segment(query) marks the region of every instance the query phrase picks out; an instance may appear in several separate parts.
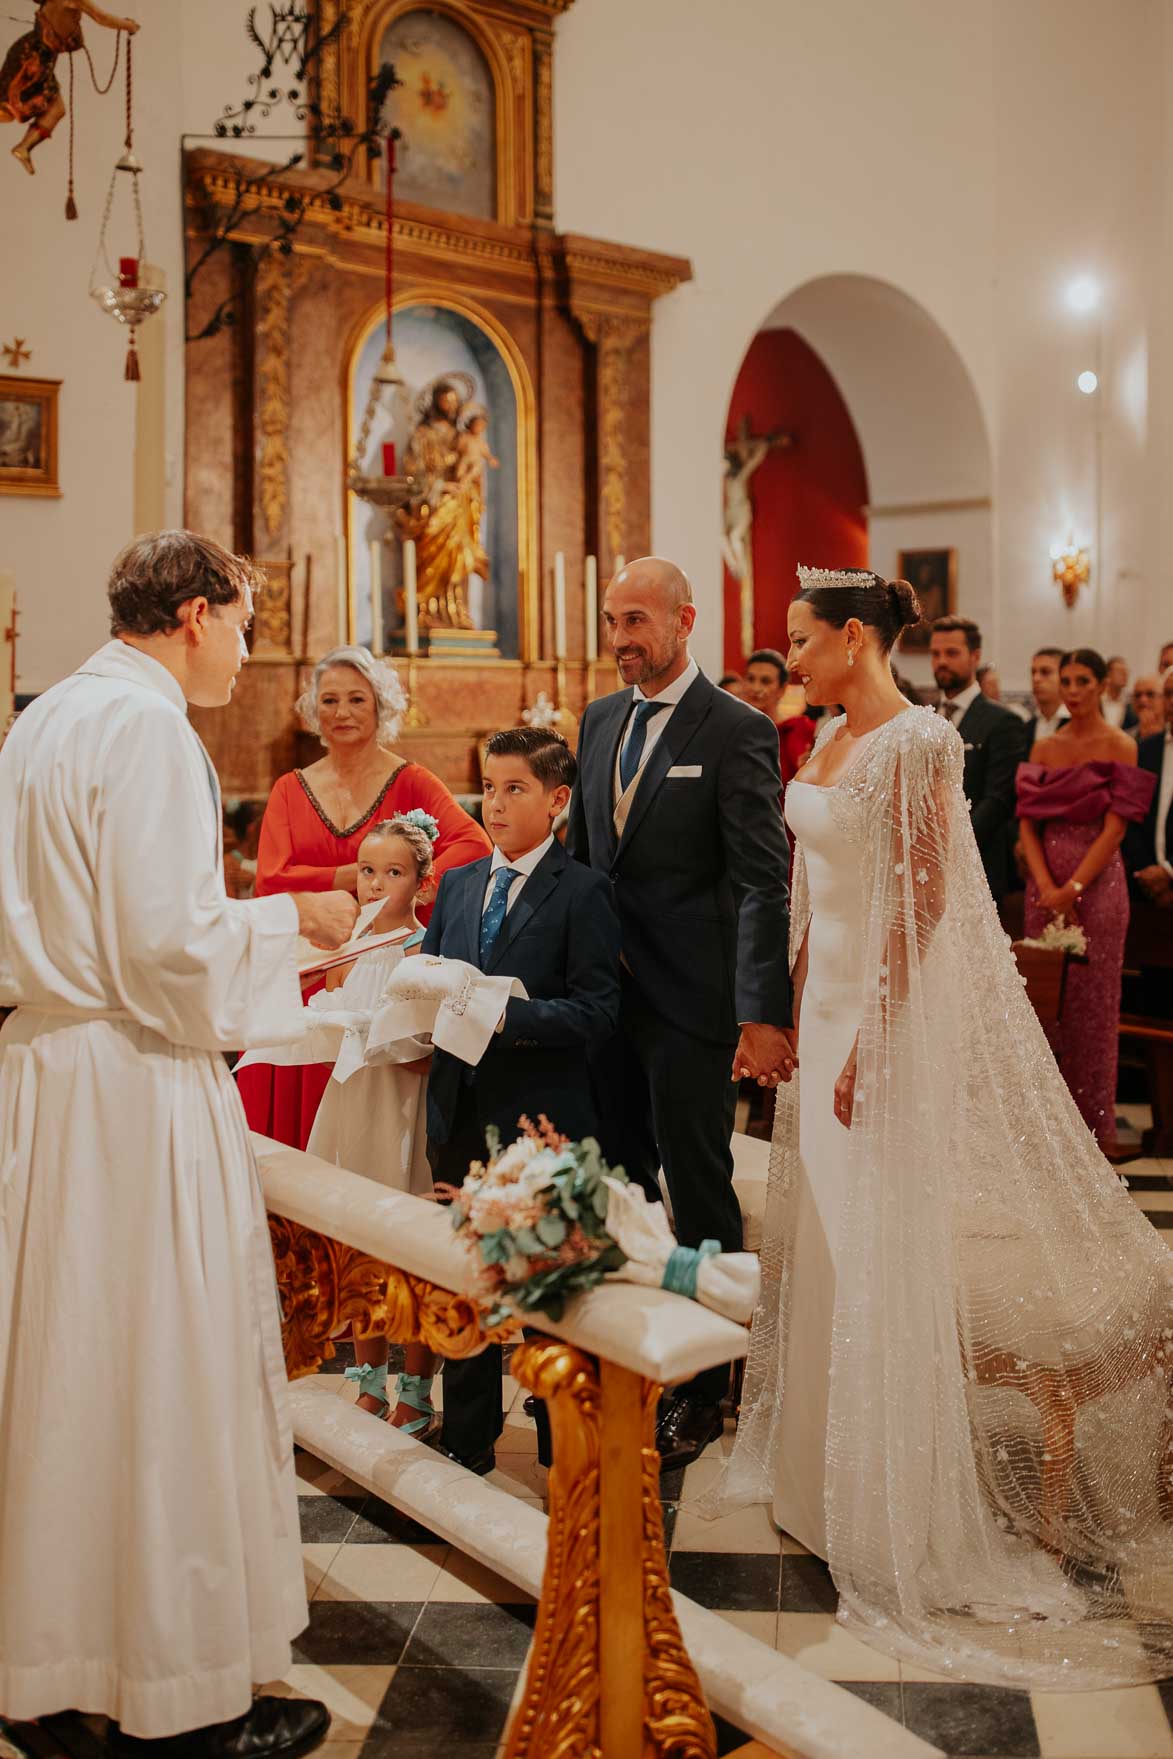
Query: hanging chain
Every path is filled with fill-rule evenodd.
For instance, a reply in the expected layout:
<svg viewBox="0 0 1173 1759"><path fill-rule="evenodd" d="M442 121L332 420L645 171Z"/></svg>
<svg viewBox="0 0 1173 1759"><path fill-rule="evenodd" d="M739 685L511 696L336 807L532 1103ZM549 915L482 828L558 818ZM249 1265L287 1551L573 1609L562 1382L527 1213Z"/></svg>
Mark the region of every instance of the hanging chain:
<svg viewBox="0 0 1173 1759"><path fill-rule="evenodd" d="M67 200L65 210L67 220L77 218L75 194L75 94L74 57L70 53L69 60L69 113L67 191Z"/></svg>
<svg viewBox="0 0 1173 1759"><path fill-rule="evenodd" d="M126 54L126 74L125 91L126 127L125 146L128 152L133 148L133 38L128 35ZM118 33L120 39L122 33Z"/></svg>
<svg viewBox="0 0 1173 1759"><path fill-rule="evenodd" d="M114 83L118 70L123 32L119 30L115 34L116 40L115 55L110 77L104 86L100 84L97 77L91 52L88 45L83 41L82 48L88 62L91 79L95 92L99 95L104 96L109 92Z"/></svg>

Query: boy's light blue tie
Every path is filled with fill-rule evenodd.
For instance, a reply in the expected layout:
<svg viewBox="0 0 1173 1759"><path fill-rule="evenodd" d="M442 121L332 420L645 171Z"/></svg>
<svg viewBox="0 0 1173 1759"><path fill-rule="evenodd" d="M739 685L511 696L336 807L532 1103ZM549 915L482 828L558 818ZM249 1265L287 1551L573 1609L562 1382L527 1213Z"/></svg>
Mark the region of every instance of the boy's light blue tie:
<svg viewBox="0 0 1173 1759"><path fill-rule="evenodd" d="M506 917L510 885L519 875L519 871L508 867L501 867L494 876L494 887L481 919L479 945L480 963L483 970L486 966Z"/></svg>
<svg viewBox="0 0 1173 1759"><path fill-rule="evenodd" d="M648 723L653 716L666 710L671 705L652 701L643 701L636 706L630 734L621 752L619 769L621 788L625 793L640 767L646 742Z"/></svg>

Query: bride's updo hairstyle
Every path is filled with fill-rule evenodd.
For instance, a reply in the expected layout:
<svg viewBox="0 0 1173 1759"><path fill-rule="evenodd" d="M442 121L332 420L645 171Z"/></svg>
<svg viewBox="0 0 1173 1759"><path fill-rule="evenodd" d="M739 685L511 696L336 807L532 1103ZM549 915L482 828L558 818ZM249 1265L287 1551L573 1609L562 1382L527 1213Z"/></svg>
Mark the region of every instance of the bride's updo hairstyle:
<svg viewBox="0 0 1173 1759"><path fill-rule="evenodd" d="M801 587L796 600L809 606L817 619L841 630L851 618L876 631L882 652L889 653L904 629L922 622L921 607L913 587L905 580L888 581L868 570L851 569L838 571L800 570Z"/></svg>

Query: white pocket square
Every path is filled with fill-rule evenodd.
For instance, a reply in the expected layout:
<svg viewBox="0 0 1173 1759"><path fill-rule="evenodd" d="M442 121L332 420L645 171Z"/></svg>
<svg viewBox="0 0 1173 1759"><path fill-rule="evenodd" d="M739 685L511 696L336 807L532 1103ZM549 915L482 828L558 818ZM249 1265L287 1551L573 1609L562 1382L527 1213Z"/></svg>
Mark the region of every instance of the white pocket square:
<svg viewBox="0 0 1173 1759"><path fill-rule="evenodd" d="M699 765L679 765L670 767L667 773L668 779L678 778L691 779L702 777L703 766Z"/></svg>

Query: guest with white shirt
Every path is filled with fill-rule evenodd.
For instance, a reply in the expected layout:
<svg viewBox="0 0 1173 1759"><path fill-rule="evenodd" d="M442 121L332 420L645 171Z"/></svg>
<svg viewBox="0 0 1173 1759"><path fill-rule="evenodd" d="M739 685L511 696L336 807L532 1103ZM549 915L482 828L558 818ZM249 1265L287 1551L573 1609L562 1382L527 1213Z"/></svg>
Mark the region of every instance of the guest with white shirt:
<svg viewBox="0 0 1173 1759"><path fill-rule="evenodd" d="M1138 766L1158 776L1157 786L1147 815L1143 822L1129 827L1124 849L1125 863L1134 886L1143 898L1173 912L1173 672L1171 668L1163 679L1162 700L1165 723L1164 729L1141 739L1138 744Z"/></svg>
<svg viewBox="0 0 1173 1759"><path fill-rule="evenodd" d="M963 788L970 807L971 820L992 894L999 903L1011 883L1007 832L1014 814L1016 770L1029 748L1021 719L1008 708L984 695L977 675L981 664L981 631L973 620L951 615L933 622L930 640L930 659L939 694L935 710L957 728L964 745Z"/></svg>
<svg viewBox="0 0 1173 1759"><path fill-rule="evenodd" d="M1031 657L1031 688L1036 712L1026 720L1026 752L1030 751L1036 743L1053 736L1059 725L1069 718L1060 688L1059 669L1064 649L1050 646L1038 649Z"/></svg>
<svg viewBox="0 0 1173 1759"><path fill-rule="evenodd" d="M484 823L495 847L493 855L444 874L421 954L436 954L521 980L528 999L511 999L489 1049L474 1068L441 1049L434 1052L428 1088L429 1159L437 1182L460 1185L472 1161L486 1158L486 1130L496 1128L504 1145L516 1139L520 1117L544 1115L572 1141L600 1134L588 1053L610 1038L618 1024L620 932L609 879L570 859L552 831L567 806L576 774L575 759L561 735L547 728L523 727L495 733L487 742L483 771ZM491 1346L479 1356L445 1365L441 1451L482 1476L495 1466L494 1445L503 1425L500 1346Z"/></svg>
<svg viewBox="0 0 1173 1759"><path fill-rule="evenodd" d="M1128 698L1129 666L1123 656L1116 655L1107 658L1107 676L1101 702L1101 713L1108 724L1127 732L1136 724L1135 712Z"/></svg>
<svg viewBox="0 0 1173 1759"><path fill-rule="evenodd" d="M744 1073L770 1088L795 1067L787 949L789 850L778 803L781 785L777 734L772 720L709 682L688 652L696 611L688 578L672 562L645 557L628 565L607 587L603 621L625 688L587 706L579 732L579 781L571 805L567 851L612 881L624 939L620 1029L597 1060L603 1149L654 1197L662 1166L680 1244L695 1247L712 1238L726 1251L741 1248L741 1215L732 1184L731 1137L738 1080ZM656 1436L664 1470L688 1464L720 1433L728 1371L718 1367L680 1389L662 1416Z"/></svg>

